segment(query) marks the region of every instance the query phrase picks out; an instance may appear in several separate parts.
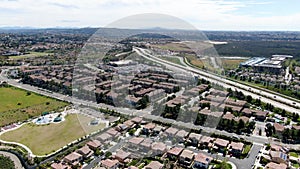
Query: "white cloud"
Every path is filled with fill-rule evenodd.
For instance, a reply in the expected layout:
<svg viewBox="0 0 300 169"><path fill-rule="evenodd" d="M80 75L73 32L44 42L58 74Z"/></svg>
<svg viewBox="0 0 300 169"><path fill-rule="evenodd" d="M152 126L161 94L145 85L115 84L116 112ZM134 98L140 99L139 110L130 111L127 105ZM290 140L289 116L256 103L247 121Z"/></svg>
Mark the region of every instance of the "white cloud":
<svg viewBox="0 0 300 169"><path fill-rule="evenodd" d="M245 1L223 0L191 0L187 1L177 0L90 0L86 1L78 0L18 0L14 1L0 0L1 5L1 9L7 9L0 13L0 26L25 26L44 27L67 26L73 27L94 26L104 26L120 18L135 14L150 13L159 13L171 15L186 20L200 29L227 30L300 30L300 23L299 19L300 13L287 16L257 16L243 15L237 16L236 11L240 10L249 5L269 5L273 1L263 1L253 0Z"/></svg>

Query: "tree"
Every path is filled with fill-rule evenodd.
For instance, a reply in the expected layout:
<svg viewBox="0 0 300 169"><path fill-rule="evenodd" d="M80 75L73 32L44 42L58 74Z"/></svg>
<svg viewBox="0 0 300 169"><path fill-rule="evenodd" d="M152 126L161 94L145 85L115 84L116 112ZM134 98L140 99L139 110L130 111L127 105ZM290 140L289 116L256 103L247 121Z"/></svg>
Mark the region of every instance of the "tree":
<svg viewBox="0 0 300 169"><path fill-rule="evenodd" d="M220 169L231 169L232 168L230 164L228 164L226 159L222 161L220 165Z"/></svg>
<svg viewBox="0 0 300 169"><path fill-rule="evenodd" d="M238 131L240 131L244 129L245 127L245 122L244 121L240 119L238 123Z"/></svg>
<svg viewBox="0 0 300 169"><path fill-rule="evenodd" d="M283 133L282 136L283 136L283 140L288 140L290 137L290 129L288 128L286 128Z"/></svg>
<svg viewBox="0 0 300 169"><path fill-rule="evenodd" d="M285 117L286 115L286 110L283 109L281 115Z"/></svg>
<svg viewBox="0 0 300 169"><path fill-rule="evenodd" d="M105 157L108 158L112 155L112 153L108 151L105 153Z"/></svg>
<svg viewBox="0 0 300 169"><path fill-rule="evenodd" d="M7 169L14 169L15 167L14 162L8 157L1 155L0 156L0 168Z"/></svg>
<svg viewBox="0 0 300 169"><path fill-rule="evenodd" d="M252 96L251 95L247 95L246 97L246 101L249 103L253 102L252 101Z"/></svg>

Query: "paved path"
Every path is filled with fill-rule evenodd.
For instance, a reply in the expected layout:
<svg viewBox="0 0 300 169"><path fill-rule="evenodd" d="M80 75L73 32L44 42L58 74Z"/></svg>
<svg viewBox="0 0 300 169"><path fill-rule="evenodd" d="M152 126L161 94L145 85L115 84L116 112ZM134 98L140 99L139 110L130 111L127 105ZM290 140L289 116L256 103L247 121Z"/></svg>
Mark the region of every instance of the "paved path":
<svg viewBox="0 0 300 169"><path fill-rule="evenodd" d="M24 169L24 168L21 163L21 162L17 156L11 153L4 151L0 151L0 154L8 157L13 161L15 165L15 169Z"/></svg>

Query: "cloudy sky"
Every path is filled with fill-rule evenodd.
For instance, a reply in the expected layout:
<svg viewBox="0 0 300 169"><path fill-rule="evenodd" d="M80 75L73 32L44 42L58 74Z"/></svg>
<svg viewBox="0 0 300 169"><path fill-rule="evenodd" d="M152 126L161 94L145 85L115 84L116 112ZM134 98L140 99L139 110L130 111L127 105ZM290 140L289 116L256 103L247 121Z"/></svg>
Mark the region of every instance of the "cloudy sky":
<svg viewBox="0 0 300 169"><path fill-rule="evenodd" d="M12 26L47 27L100 27L105 26L114 21L130 15L148 13L159 13L174 16L182 19L190 23L200 30L272 30L295 31L300 31L300 0L83 0L5 0L0 0L0 27Z"/></svg>

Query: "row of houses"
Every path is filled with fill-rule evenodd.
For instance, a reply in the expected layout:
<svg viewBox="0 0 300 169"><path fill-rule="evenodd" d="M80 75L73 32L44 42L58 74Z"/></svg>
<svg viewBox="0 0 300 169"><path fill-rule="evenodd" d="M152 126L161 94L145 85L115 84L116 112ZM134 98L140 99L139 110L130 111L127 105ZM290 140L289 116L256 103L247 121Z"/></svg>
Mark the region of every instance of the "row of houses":
<svg viewBox="0 0 300 169"><path fill-rule="evenodd" d="M51 166L52 169L70 169L73 167L80 166L83 161L91 158L94 154L94 152L101 148L103 146L100 141L96 140L92 140L88 142L84 145L84 146L71 153L67 155L59 162L52 163Z"/></svg>

